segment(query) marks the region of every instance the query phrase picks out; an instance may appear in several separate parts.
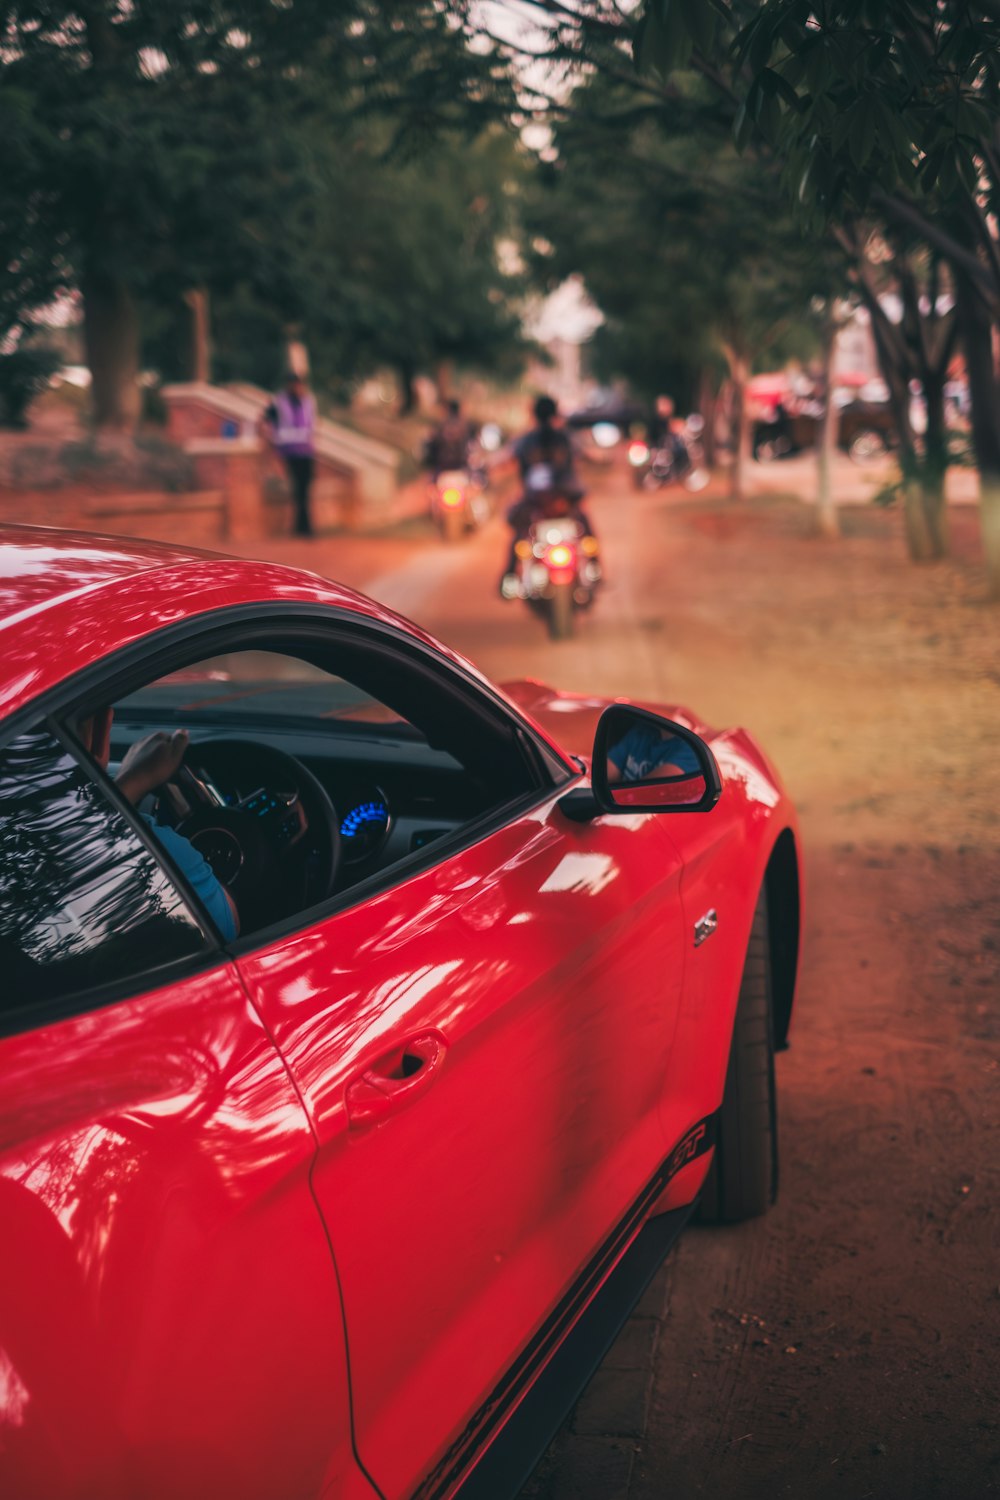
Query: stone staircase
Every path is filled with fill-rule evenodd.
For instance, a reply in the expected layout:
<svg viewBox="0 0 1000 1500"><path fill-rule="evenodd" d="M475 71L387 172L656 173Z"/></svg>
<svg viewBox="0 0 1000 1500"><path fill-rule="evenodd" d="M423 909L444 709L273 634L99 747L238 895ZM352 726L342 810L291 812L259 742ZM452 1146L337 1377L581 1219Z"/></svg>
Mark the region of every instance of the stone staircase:
<svg viewBox="0 0 1000 1500"><path fill-rule="evenodd" d="M335 479L340 508L339 523L368 528L389 524L398 517L400 496L400 466L404 456L399 448L356 432L345 425L320 416L316 430L316 492L321 497ZM260 421L272 395L260 388L244 382L224 387L198 382L164 386L161 394L168 409L168 431L195 460L219 458L236 450L261 450L266 446L260 436Z"/></svg>

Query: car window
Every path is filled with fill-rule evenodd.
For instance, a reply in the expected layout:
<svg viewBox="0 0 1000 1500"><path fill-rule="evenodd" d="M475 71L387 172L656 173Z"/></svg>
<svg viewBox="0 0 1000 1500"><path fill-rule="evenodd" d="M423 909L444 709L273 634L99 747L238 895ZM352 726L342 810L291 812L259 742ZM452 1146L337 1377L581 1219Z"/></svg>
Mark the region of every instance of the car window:
<svg viewBox="0 0 1000 1500"><path fill-rule="evenodd" d="M65 723L70 733L78 716L113 709L106 770L120 782L127 762L150 737L184 744L183 759L165 780L129 797L159 839L185 840L231 900L242 939L308 912L359 887L405 877L416 861L433 858L434 846L453 849L455 837L527 797L544 794L549 768L528 748L527 737L504 706L408 642L355 630L270 628L267 649L249 634L225 652L158 660L160 674L122 694L82 702Z"/></svg>
<svg viewBox="0 0 1000 1500"><path fill-rule="evenodd" d="M375 696L337 674L300 657L268 650L243 650L207 658L155 680L118 701L117 710L122 716L155 714L161 723L195 727L202 722L214 728L248 729L268 720L336 728L338 724L377 724L383 733L406 739L423 739L419 731Z"/></svg>
<svg viewBox="0 0 1000 1500"><path fill-rule="evenodd" d="M122 814L53 734L41 728L24 733L0 751L0 1022L30 1007L132 979L205 949L204 933L165 873Z"/></svg>

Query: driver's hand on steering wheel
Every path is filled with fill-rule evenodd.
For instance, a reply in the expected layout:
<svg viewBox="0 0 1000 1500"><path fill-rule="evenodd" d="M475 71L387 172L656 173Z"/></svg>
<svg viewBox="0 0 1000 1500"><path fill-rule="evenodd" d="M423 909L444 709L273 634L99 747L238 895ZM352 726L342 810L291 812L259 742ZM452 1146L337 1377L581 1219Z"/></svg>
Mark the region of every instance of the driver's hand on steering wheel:
<svg viewBox="0 0 1000 1500"><path fill-rule="evenodd" d="M138 805L147 794L172 779L179 770L189 743L189 732L185 729L179 729L170 734L163 731L157 731L135 742L125 754L115 778L116 785L124 797L134 806Z"/></svg>

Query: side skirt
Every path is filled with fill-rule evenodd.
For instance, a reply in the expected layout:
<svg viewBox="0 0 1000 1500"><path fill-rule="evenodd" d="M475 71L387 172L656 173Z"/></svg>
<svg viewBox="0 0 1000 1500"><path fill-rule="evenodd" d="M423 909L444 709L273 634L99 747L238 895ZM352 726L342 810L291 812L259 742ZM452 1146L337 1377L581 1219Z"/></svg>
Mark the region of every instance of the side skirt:
<svg viewBox="0 0 1000 1500"><path fill-rule="evenodd" d="M696 1124L672 1151L643 1192L446 1455L415 1493L413 1500L499 1500L516 1495L619 1332L693 1211L693 1204L657 1216L643 1224L645 1216L678 1170L711 1148L715 1137L715 1115Z"/></svg>

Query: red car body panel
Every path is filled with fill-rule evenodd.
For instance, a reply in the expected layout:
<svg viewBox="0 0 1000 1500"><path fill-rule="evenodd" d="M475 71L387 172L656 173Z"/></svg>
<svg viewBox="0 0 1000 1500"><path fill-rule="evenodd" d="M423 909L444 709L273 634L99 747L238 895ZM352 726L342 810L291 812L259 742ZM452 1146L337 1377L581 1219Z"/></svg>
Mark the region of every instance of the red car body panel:
<svg viewBox="0 0 1000 1500"><path fill-rule="evenodd" d="M36 1500L202 1497L372 1497L403 1500L431 1476L671 1150L719 1106L752 912L778 837L795 835L795 815L773 769L744 732L712 732L682 709L659 709L709 739L723 773L723 794L712 815L631 813L574 823L558 808L563 787L470 845L370 896L173 985L0 1040L0 1492ZM372 601L308 573L153 545L16 527L0 533L0 724L79 672L180 622L247 605L318 605L407 635L497 694L466 661ZM606 702L526 682L506 685L507 701L576 774ZM711 1161L707 1153L676 1171L657 1208L692 1202ZM718 914L718 938L694 949L692 927L710 907ZM412 1084L401 1061L414 1050L427 1064Z"/></svg>
<svg viewBox="0 0 1000 1500"><path fill-rule="evenodd" d="M671 1149L659 1108L680 1001L685 949L677 895L680 865L656 818L609 819L607 828L570 823L554 799L437 868L239 963L247 986L305 1098L320 1144L314 1182L337 1258L351 1357L355 1437L361 1461L386 1496L410 1495L574 1280L589 1252L604 1239ZM418 1101L404 1099L386 1130L351 1117L350 1082L387 1073L406 1042L432 1033L442 1040L443 1064ZM587 902L588 931L579 932L581 899Z"/></svg>
<svg viewBox="0 0 1000 1500"><path fill-rule="evenodd" d="M283 1065L230 966L224 966L163 990L0 1041L0 1199L3 1229L0 1242L0 1493L14 1497L129 1497L317 1495L334 1477L345 1495L365 1494L351 1451L346 1358L341 1313L327 1240L307 1190L313 1140ZM276 1449L275 1429L288 1440Z"/></svg>

